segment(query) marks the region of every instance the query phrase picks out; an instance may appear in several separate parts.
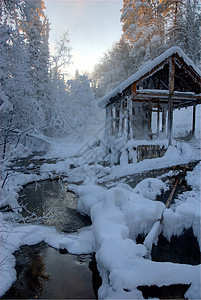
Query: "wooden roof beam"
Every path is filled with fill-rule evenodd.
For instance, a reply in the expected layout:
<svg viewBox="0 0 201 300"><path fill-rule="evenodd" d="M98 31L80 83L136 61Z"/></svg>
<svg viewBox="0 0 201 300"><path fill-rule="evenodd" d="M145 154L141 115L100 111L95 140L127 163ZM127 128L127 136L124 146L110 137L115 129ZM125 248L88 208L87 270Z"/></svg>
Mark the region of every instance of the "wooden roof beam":
<svg viewBox="0 0 201 300"><path fill-rule="evenodd" d="M191 90L192 87L186 82L180 74L176 73L175 76L177 78L181 81L182 81L182 82L186 87L186 88Z"/></svg>
<svg viewBox="0 0 201 300"><path fill-rule="evenodd" d="M169 59L168 57L167 59L166 59L156 66L150 71L145 74L142 76L137 80L134 82L137 84L143 80L149 77L155 73L155 72L159 71L159 69L163 68L163 66L167 64Z"/></svg>
<svg viewBox="0 0 201 300"><path fill-rule="evenodd" d="M196 73L194 69L190 68L183 60L184 59L180 58L178 54L174 54L174 55L176 59L175 62L176 60L176 64L177 64L185 70L193 80L194 81L201 87L201 83L199 74Z"/></svg>

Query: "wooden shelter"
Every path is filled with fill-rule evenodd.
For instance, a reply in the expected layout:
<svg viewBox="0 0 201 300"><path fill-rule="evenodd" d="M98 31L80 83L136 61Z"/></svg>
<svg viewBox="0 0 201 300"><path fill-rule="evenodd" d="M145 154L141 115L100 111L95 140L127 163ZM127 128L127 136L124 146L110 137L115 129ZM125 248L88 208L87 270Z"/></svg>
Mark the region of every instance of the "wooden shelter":
<svg viewBox="0 0 201 300"><path fill-rule="evenodd" d="M136 73L122 83L115 89L99 100L99 106L106 109L106 124L105 128L108 142L112 136L119 137L126 134L127 140L134 139L144 139L151 140L154 136L159 136L159 130L168 138L168 144L172 145L173 119L173 110L182 108L193 107L192 120L192 136L195 132L195 119L196 105L201 104L201 80L200 71L179 47L172 47L152 61L146 65ZM152 134L152 116L154 111L157 115L157 132Z"/></svg>

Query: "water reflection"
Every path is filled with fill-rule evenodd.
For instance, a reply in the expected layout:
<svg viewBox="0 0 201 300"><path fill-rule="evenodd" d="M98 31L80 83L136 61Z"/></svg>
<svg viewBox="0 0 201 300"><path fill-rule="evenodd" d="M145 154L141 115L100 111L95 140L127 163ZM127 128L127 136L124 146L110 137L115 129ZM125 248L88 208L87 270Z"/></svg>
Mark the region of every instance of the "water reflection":
<svg viewBox="0 0 201 300"><path fill-rule="evenodd" d="M48 247L46 250L44 257L44 263L46 267L46 272L49 276L49 280L43 281L43 288L42 292L38 298L45 299L57 299L67 298L80 299L94 299L95 297L92 284L92 276L88 266L91 259L91 255L86 255L82 256L82 261L80 261L76 255L69 255L71 254L63 255L59 254L59 252L52 248Z"/></svg>
<svg viewBox="0 0 201 300"><path fill-rule="evenodd" d="M4 296L5 299L26 299L30 298L49 299L95 299L97 294L97 289L101 286L97 284L96 276L98 273L94 259L91 255L82 255L80 256L67 254L65 255L61 255L58 250L50 247L44 243L32 246L23 246L20 251L16 252L16 260L17 280L9 291ZM94 286L96 290L94 292Z"/></svg>
<svg viewBox="0 0 201 300"><path fill-rule="evenodd" d="M21 247L20 251L15 253L16 261L17 280L10 289L4 296L4 298L11 299L28 299L32 298L49 299L93 299L97 298L97 291L101 284L101 280L98 273L93 255L72 255L68 253L64 253L56 249L50 247L43 242L37 245ZM49 218L42 222L46 225L56 226L57 230L72 233L83 227L91 224L90 218L78 214L77 207L78 198L72 193L65 193L66 185L62 185L58 182L54 181L46 181L38 184L31 184L26 186L21 195L22 204L26 205L27 209L32 213L36 214L40 217L47 215L50 211ZM24 209L23 216L30 215Z"/></svg>
<svg viewBox="0 0 201 300"><path fill-rule="evenodd" d="M26 186L21 196L22 204L26 205L27 209L38 216L44 216L48 215L48 218L44 220L43 224L48 225L55 226L57 230L69 233L75 232L82 227L90 225L91 223L90 219L86 216L83 216L78 213L77 208L78 197L70 192L65 192L67 184L65 183L64 185L57 181L45 181L37 184L31 184ZM25 217L29 215L25 210L22 215Z"/></svg>

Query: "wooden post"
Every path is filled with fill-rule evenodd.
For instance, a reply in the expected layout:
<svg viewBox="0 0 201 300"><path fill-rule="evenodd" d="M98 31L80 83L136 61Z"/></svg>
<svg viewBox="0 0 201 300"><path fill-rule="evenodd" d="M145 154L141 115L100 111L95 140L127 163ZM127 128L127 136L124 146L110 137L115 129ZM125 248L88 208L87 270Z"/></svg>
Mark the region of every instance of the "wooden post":
<svg viewBox="0 0 201 300"><path fill-rule="evenodd" d="M109 135L109 128L110 130L109 121L109 106L106 106L106 111L105 126L105 138L106 150L106 154L110 153L109 152L108 150L110 149L108 149Z"/></svg>
<svg viewBox="0 0 201 300"><path fill-rule="evenodd" d="M113 124L112 111L112 106L110 105L108 106L106 106L106 122L105 126L106 138L106 143L108 143L108 140L109 142L111 136L113 133L113 126L112 122Z"/></svg>
<svg viewBox="0 0 201 300"><path fill-rule="evenodd" d="M150 102L149 101L148 114L148 135L150 135L151 140L152 138L152 129L151 125L152 121L152 107Z"/></svg>
<svg viewBox="0 0 201 300"><path fill-rule="evenodd" d="M110 113L111 123L110 121L110 126L111 130L110 128L111 135L114 135L114 116L113 111L113 107L111 104L110 108L111 107Z"/></svg>
<svg viewBox="0 0 201 300"><path fill-rule="evenodd" d="M118 137L121 137L122 136L122 132L123 120L123 99L121 99L120 112L119 128L118 131Z"/></svg>
<svg viewBox="0 0 201 300"><path fill-rule="evenodd" d="M158 79L158 88L160 91L161 87L161 70L159 70Z"/></svg>
<svg viewBox="0 0 201 300"><path fill-rule="evenodd" d="M115 107L115 135L118 135L119 125L119 120L120 114L119 107Z"/></svg>
<svg viewBox="0 0 201 300"><path fill-rule="evenodd" d="M196 112L196 107L194 104L193 109L193 118L192 131L192 137L195 137L195 126Z"/></svg>
<svg viewBox="0 0 201 300"><path fill-rule="evenodd" d="M127 131L128 129L127 134L127 140L133 139L132 138L132 122L131 124L132 120L132 101L131 97L128 96L127 99Z"/></svg>
<svg viewBox="0 0 201 300"><path fill-rule="evenodd" d="M173 121L173 101L174 85L175 67L175 61L173 55L169 60L169 91L168 108L168 144L171 145L172 145L172 139Z"/></svg>
<svg viewBox="0 0 201 300"><path fill-rule="evenodd" d="M131 139L130 138L130 100L128 96L127 99L127 117L126 115L127 119L127 140Z"/></svg>
<svg viewBox="0 0 201 300"><path fill-rule="evenodd" d="M162 132L165 133L166 127L166 108L163 107L162 114Z"/></svg>
<svg viewBox="0 0 201 300"><path fill-rule="evenodd" d="M160 101L158 101L158 105L157 116L157 136L159 136L159 132L160 118Z"/></svg>
<svg viewBox="0 0 201 300"><path fill-rule="evenodd" d="M134 138L133 137L133 127L132 125L133 121L132 123L133 113L133 102L131 97L130 99L130 112L129 110L130 114L130 139Z"/></svg>
<svg viewBox="0 0 201 300"><path fill-rule="evenodd" d="M132 94L135 94L137 90L136 82L134 82L131 86Z"/></svg>

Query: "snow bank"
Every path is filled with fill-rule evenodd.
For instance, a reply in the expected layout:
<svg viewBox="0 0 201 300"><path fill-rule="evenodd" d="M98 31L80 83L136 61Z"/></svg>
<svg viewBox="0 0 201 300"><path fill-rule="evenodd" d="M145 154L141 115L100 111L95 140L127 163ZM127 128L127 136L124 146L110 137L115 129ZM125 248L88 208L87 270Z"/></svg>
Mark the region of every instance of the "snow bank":
<svg viewBox="0 0 201 300"><path fill-rule="evenodd" d="M138 183L134 189L135 193L140 194L141 194L146 198L150 199L151 200L155 200L156 196L163 190L163 191L167 190L167 188L166 186L161 180L153 178L149 178L145 179L139 183Z"/></svg>
<svg viewBox="0 0 201 300"><path fill-rule="evenodd" d="M89 184L85 186L78 187L79 200L78 205L78 211L91 217L91 209L93 206L104 198L105 190L105 189L94 184Z"/></svg>
<svg viewBox="0 0 201 300"><path fill-rule="evenodd" d="M103 176L107 174L108 174L108 168L105 168L101 165L97 163L91 164L86 163L85 160L79 159L75 159L67 158L67 159L63 161L59 161L54 164L52 164L44 163L40 168L40 172L41 176L48 178L52 178L55 174L60 175L64 175L68 181L68 182L72 182L76 183L81 182L90 182L94 180L96 180L96 176L99 172L99 176Z"/></svg>
<svg viewBox="0 0 201 300"><path fill-rule="evenodd" d="M185 164L191 161L200 160L200 150L193 149L188 143L175 142L173 146L169 146L167 150L164 155L164 156L156 158L150 159L146 159L137 163L129 164L124 164L120 165L112 166L109 174L102 179L99 179L98 182L100 183L104 181L114 180L115 178L119 178L125 176L134 174L146 171L151 170L169 167L173 165Z"/></svg>
<svg viewBox="0 0 201 300"><path fill-rule="evenodd" d="M181 203L177 203L176 209L166 209L164 204L155 200L157 194L160 194L161 190L166 188L165 184L160 180L152 178L148 178L139 183L134 189L127 185L122 183L108 190L95 184L82 186L78 188L79 198L79 209L84 213L90 215L92 220L93 242L93 251L96 252L96 258L99 271L102 278L102 285L99 291L99 297L105 299L115 298L118 299L143 299L141 292L136 288L141 285L155 285L159 286L175 284L192 284L186 294L189 299L200 298L199 281L200 266L195 266L165 262L164 263L156 262L144 258L150 248L149 244L153 242L152 237L144 245L136 244L136 237L140 234L147 236L151 229L154 236L159 234L162 229L164 235L169 238L173 235L180 235L185 228L193 227L194 233L198 238L198 233L200 214L197 201L199 196L197 191L189 197L182 195ZM200 166L187 175L189 181L198 175ZM159 221L163 213L164 221L161 227ZM169 150L171 153L176 149Z"/></svg>
<svg viewBox="0 0 201 300"><path fill-rule="evenodd" d="M200 178L201 170L201 162L198 164L197 165L192 172L187 172L187 174L186 179L188 184L192 186L192 188L199 191L201 186L201 176Z"/></svg>
<svg viewBox="0 0 201 300"><path fill-rule="evenodd" d="M201 205L200 188L201 187L200 178L201 163L199 163L192 172L187 172L187 177L186 175L187 183L192 186L192 191L187 191L177 197L176 201L175 199L176 204L172 205L172 210L165 210L163 216L164 216L163 227L163 235L169 240L173 234L179 236L185 230L183 229L188 229L192 227L195 238L196 237L201 249L200 234L200 214L201 210L200 209Z"/></svg>
<svg viewBox="0 0 201 300"><path fill-rule="evenodd" d="M2 242L1 253L1 297L16 279L14 252L21 246L25 244L30 245L43 241L56 248L65 248L70 252L76 254L95 252L99 272L102 278L102 285L99 291L99 298L143 299L142 294L136 287L140 285L155 285L159 286L183 283L192 285L185 295L190 299L200 298L199 279L200 266L194 266L177 264L153 262L145 258L149 242L144 245L136 244L136 239L139 234L147 235L153 227L153 233L162 230L164 236L169 239L173 235L180 235L184 229L192 227L195 235L199 241L200 231L200 176L200 164L191 172L187 172L187 181L194 189L179 196L176 203L167 210L164 204L155 200L157 195L167 187L160 179L148 178L142 181L133 190L128 184L120 183L113 188L107 189L96 184L97 179L101 182L101 176L108 180L117 177L169 166L190 161L197 158L196 154L188 144L177 143L174 147L169 147L164 157L143 161L136 164L110 167L105 168L98 164L90 165L78 159L76 167L71 168L72 160L68 159L52 165L44 164L41 168L41 175L27 175L19 173L10 174L3 188L3 205L8 204L15 210L20 189L29 182L47 178L55 172L64 173L74 182L84 181L84 185L71 187L79 194L78 210L82 213L89 215L92 220L92 226L83 229L76 234L60 234L52 227L17 224L8 220L14 216L0 213L2 224L0 238ZM163 212L164 220L161 227L157 226L152 227L161 216Z"/></svg>
<svg viewBox="0 0 201 300"><path fill-rule="evenodd" d="M27 183L37 181L41 179L41 177L35 174L25 174L14 172L8 175L7 180L6 180L1 192L1 200L0 207L9 206L11 207L14 212L22 211L21 210L19 203L18 204L19 193L24 185L29 184ZM0 183L2 187L3 181L3 180Z"/></svg>

